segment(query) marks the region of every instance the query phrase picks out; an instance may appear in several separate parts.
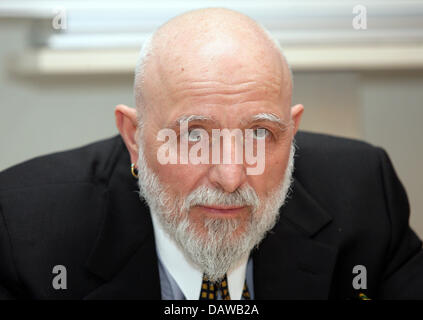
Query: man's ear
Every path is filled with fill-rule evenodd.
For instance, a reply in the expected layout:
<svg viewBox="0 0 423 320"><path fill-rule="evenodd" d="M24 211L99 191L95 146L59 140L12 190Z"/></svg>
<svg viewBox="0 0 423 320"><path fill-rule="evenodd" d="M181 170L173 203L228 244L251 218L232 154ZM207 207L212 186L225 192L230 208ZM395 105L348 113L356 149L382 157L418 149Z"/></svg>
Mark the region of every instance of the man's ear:
<svg viewBox="0 0 423 320"><path fill-rule="evenodd" d="M125 105L117 105L115 109L115 115L116 125L121 135L129 153L130 154L131 162L136 164L138 160L138 145L136 139L138 123L137 118L137 114L136 110Z"/></svg>
<svg viewBox="0 0 423 320"><path fill-rule="evenodd" d="M299 104L298 104L291 107L291 117L294 123L294 136L298 130L301 119L304 109L303 105Z"/></svg>

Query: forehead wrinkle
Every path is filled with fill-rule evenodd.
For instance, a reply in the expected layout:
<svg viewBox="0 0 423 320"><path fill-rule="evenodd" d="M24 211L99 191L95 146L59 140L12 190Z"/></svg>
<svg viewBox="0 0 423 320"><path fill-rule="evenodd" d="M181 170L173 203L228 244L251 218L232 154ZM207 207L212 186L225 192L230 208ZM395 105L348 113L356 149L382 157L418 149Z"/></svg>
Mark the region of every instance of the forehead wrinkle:
<svg viewBox="0 0 423 320"><path fill-rule="evenodd" d="M181 100L192 97L221 96L231 96L255 94L263 94L267 98L274 96L278 97L282 91L279 81L262 80L262 81L249 80L236 83L227 83L215 80L207 80L193 81L185 80L169 93L177 100ZM252 99L245 97L244 99L238 100L238 103L247 101Z"/></svg>

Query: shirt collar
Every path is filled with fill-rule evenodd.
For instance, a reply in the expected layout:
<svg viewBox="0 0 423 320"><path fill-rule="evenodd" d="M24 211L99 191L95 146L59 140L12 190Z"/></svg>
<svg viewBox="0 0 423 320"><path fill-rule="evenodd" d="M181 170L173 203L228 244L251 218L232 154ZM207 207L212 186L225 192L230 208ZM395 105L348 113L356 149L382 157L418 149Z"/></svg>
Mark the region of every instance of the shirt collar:
<svg viewBox="0 0 423 320"><path fill-rule="evenodd" d="M156 248L158 256L163 265L176 282L187 300L198 300L200 295L203 273L198 266L193 263L186 258L182 250L170 236L163 229L154 212L151 213L155 237ZM240 300L241 298L245 281L248 256L239 261L232 269L227 272L228 288L232 300Z"/></svg>

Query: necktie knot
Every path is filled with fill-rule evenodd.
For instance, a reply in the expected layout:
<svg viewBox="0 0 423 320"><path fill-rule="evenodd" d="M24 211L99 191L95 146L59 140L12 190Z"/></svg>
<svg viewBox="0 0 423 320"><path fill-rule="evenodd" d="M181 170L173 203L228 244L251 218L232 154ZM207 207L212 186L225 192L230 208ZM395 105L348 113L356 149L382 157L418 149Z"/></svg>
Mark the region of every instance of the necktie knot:
<svg viewBox="0 0 423 320"><path fill-rule="evenodd" d="M221 281L214 283L209 281L205 275L203 275L203 279L201 289L200 296L200 300L216 300L219 298L223 300L231 300L230 294L228 288L228 283L227 276L226 273ZM250 300L250 296L246 282L244 284L242 296L245 300Z"/></svg>

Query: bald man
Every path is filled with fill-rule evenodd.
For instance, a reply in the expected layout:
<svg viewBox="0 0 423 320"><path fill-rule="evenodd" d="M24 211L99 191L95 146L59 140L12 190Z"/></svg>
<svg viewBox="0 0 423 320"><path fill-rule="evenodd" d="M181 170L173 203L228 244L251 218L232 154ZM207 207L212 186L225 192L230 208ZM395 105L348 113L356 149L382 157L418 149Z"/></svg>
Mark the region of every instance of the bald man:
<svg viewBox="0 0 423 320"><path fill-rule="evenodd" d="M381 149L362 142L297 131L304 108L300 105L292 106L292 75L278 43L258 24L242 14L226 9L204 9L189 12L172 19L155 31L143 45L137 67L134 86L136 108L118 105L115 113L119 136L77 149L37 158L0 173L0 297L4 299L164 299L168 300L333 299L423 299L423 258L420 240L408 225L409 209L406 194L386 153Z"/></svg>

